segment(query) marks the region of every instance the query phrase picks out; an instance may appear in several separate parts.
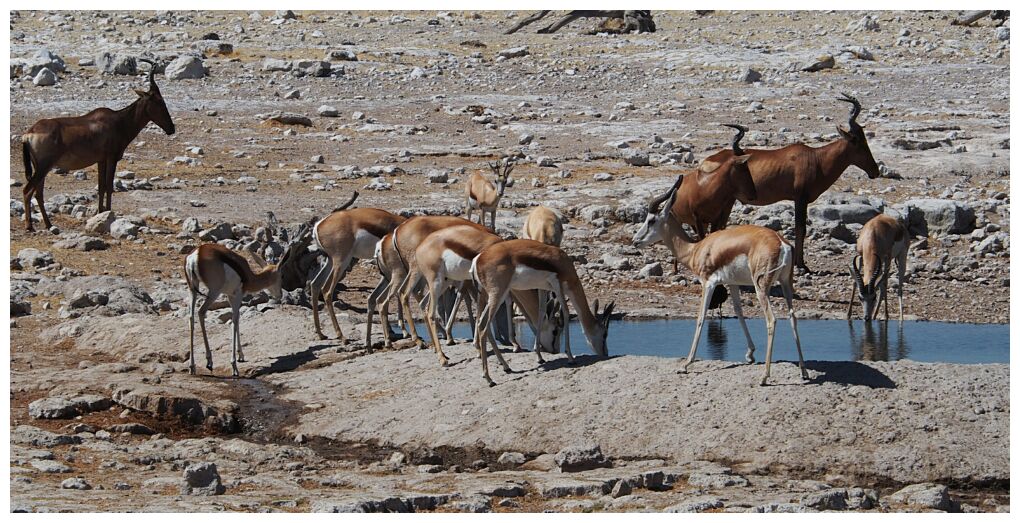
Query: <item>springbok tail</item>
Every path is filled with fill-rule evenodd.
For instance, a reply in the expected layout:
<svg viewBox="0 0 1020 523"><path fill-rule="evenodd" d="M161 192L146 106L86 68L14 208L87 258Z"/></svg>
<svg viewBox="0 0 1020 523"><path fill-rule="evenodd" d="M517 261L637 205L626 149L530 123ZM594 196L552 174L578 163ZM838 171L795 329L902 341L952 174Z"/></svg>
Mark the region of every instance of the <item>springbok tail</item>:
<svg viewBox="0 0 1020 523"><path fill-rule="evenodd" d="M199 282L201 281L198 269L198 262L197 251L196 251L186 257L185 271L184 272L186 280L189 290L202 296L207 298L206 294L201 292Z"/></svg>
<svg viewBox="0 0 1020 523"><path fill-rule="evenodd" d="M407 262L403 259L399 250L397 247L397 235L399 227L393 230L391 242L394 251L397 258L401 263L404 268L408 268Z"/></svg>
<svg viewBox="0 0 1020 523"><path fill-rule="evenodd" d="M32 179L33 173L33 169L32 162L30 145L27 141L23 141L22 144L23 160L25 171L26 180L29 181Z"/></svg>

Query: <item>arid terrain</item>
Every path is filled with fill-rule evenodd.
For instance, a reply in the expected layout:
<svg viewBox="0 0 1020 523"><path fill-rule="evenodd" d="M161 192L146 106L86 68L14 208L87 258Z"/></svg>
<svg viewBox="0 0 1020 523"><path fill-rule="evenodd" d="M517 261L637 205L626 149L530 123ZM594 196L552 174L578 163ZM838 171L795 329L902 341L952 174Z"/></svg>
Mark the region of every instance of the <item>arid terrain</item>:
<svg viewBox="0 0 1020 523"><path fill-rule="evenodd" d="M448 369L405 342L382 352L315 337L305 290L290 291L280 303L262 294L245 300L240 327L247 357L239 379L230 379L228 308L209 314L215 369L188 375L188 294L182 271L184 255L204 240L240 248L274 217L290 233L360 193L355 205L409 214L462 214L466 178L501 157L518 158L497 217L497 234L517 238L529 208L542 203L569 217L563 248L573 257L589 299L613 300L622 319L695 316L701 287L661 244L641 251L630 244L649 199L731 140L730 122L750 127L743 146L770 149L799 141L816 147L836 139L850 107L836 98L848 92L864 104L859 119L883 175L873 180L853 166L810 207L805 259L813 272L795 277L799 316L841 319L850 293L848 267L862 223L882 211L903 217L912 235L904 297L907 319L984 323L1009 322L1009 22L951 26L955 12L655 12L655 34L610 34L592 20L577 21L554 34L535 33L551 17L509 36L503 33L527 12L43 12L11 11L11 505L17 511L709 511L1009 511L1009 366L866 362L806 362L811 380L802 384L794 362L773 364L774 387L757 387L761 366L701 361L683 376L677 360L632 356L592 359L583 340L573 340L576 365L555 354L541 367L532 354L508 354L514 375L490 361L496 388L486 387L472 345L454 344ZM96 217L96 169L48 173L45 198L54 229L25 232L21 135L37 119L126 106L147 83L141 57L157 61L156 80L177 128L171 137L150 123L118 163L112 214ZM338 294L341 327L356 339L363 336L367 297L379 274L369 259L352 268ZM793 240L793 205L788 202L762 207L736 205L730 222L764 225ZM745 314L761 315L750 295L744 295Z"/></svg>

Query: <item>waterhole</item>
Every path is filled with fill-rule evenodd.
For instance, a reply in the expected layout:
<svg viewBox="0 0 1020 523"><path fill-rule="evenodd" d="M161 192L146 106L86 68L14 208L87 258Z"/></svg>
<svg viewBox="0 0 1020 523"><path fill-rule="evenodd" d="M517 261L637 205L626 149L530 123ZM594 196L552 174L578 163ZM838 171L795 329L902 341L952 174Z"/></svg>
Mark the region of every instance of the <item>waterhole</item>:
<svg viewBox="0 0 1020 523"><path fill-rule="evenodd" d="M1009 325L912 321L866 322L860 321L799 319L798 328L805 359L828 361L894 361L904 359L922 362L971 363L1009 363ZM607 343L610 355L636 355L678 358L687 356L696 326L694 319L670 319L666 320L611 321ZM747 345L745 336L736 318L710 318L705 321L696 358L729 361L743 361ZM788 318L777 318L773 360L797 360L797 355ZM747 324L756 348L757 361L765 360L766 332L764 319L748 319ZM570 335L572 352L576 355L591 352L579 323L572 321ZM534 337L529 327L518 324L518 339L525 348L531 349ZM459 339L470 338L470 329L467 323L457 323L454 328L454 336Z"/></svg>

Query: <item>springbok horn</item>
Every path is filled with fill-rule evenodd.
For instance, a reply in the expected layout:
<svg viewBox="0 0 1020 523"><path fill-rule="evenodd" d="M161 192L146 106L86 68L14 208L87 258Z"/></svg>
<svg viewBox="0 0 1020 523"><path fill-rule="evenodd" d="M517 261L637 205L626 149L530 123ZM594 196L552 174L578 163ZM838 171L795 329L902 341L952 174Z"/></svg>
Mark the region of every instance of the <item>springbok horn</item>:
<svg viewBox="0 0 1020 523"><path fill-rule="evenodd" d="M743 150L740 148L739 143L745 135L748 130L748 128L738 124L723 124L724 126L732 128L737 130L737 133L732 142L732 149L735 156L740 156L744 154Z"/></svg>
<svg viewBox="0 0 1020 523"><path fill-rule="evenodd" d="M856 279L858 286L861 290L862 293L866 292L864 286L862 278L860 273L862 261L862 256L858 254L854 257L850 266L852 278L853 277Z"/></svg>
<svg viewBox="0 0 1020 523"><path fill-rule="evenodd" d="M156 67L156 63L153 61L146 58L140 58L137 60L149 64L150 68L148 76L149 86L149 91L152 92L159 91L154 80L154 74Z"/></svg>
<svg viewBox="0 0 1020 523"><path fill-rule="evenodd" d="M339 211L346 209L352 205L358 197L359 195L358 191L354 191L352 197L344 204L340 206L333 209L333 213Z"/></svg>
<svg viewBox="0 0 1020 523"><path fill-rule="evenodd" d="M508 158L504 164L504 168L503 177L507 178L515 166L515 162Z"/></svg>
<svg viewBox="0 0 1020 523"><path fill-rule="evenodd" d="M663 202L672 197L672 195L680 186L684 178L684 174L681 174L671 189L661 196L652 199L648 202L649 212L654 213L658 212Z"/></svg>
<svg viewBox="0 0 1020 523"><path fill-rule="evenodd" d="M881 278L883 274L882 259L879 257L874 271L872 276L871 283L872 289L873 291L877 290L879 283L879 278Z"/></svg>

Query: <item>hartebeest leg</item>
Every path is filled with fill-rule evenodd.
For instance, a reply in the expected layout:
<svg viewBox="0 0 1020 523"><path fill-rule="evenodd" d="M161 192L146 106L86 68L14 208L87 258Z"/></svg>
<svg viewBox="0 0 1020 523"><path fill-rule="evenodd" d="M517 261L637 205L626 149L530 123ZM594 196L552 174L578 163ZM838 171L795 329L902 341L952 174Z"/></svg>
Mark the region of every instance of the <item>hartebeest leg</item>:
<svg viewBox="0 0 1020 523"><path fill-rule="evenodd" d="M114 183L117 163L119 159L107 162L105 182L106 210L112 210L112 194L114 191Z"/></svg>
<svg viewBox="0 0 1020 523"><path fill-rule="evenodd" d="M716 284L714 281L710 281L703 285L703 290L702 303L697 320L695 333L689 353L681 372L686 373L689 367L694 361L697 347L699 343L704 321Z"/></svg>
<svg viewBox="0 0 1020 523"><path fill-rule="evenodd" d="M798 351L799 365L803 381L809 378L804 366L803 357L796 317L793 305L793 292L792 285L788 282L780 282L786 304L795 343Z"/></svg>
<svg viewBox="0 0 1020 523"><path fill-rule="evenodd" d="M743 331L747 340L747 351L745 355L745 359L747 363L755 363L754 353L756 349L745 321L740 300L740 289L738 285L727 285L735 313L738 318Z"/></svg>
<svg viewBox="0 0 1020 523"><path fill-rule="evenodd" d="M810 272L806 264L804 256L804 244L806 235L807 207L808 201L799 198L795 203L795 253L794 251L795 266L801 268L806 272Z"/></svg>
<svg viewBox="0 0 1020 523"><path fill-rule="evenodd" d="M107 169L107 163L104 159L97 163L97 214L103 212L105 208L106 180L108 170Z"/></svg>

